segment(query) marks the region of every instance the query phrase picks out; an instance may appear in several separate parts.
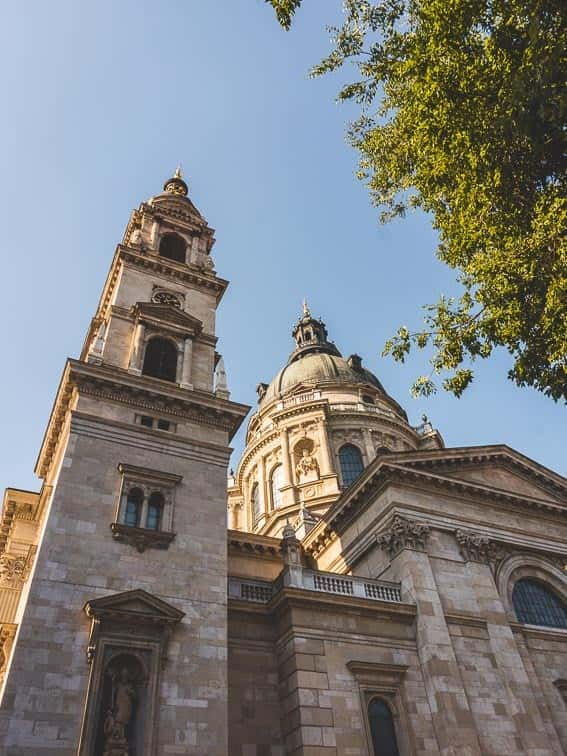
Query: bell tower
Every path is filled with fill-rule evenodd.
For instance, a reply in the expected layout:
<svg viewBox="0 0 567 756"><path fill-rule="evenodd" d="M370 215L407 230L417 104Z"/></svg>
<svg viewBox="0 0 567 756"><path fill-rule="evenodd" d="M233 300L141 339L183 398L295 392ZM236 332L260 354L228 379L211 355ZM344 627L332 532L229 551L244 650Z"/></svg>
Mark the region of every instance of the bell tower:
<svg viewBox="0 0 567 756"><path fill-rule="evenodd" d="M41 533L36 561L16 619L18 627L6 673L0 717L0 741L8 754L104 756L146 756L169 753L227 754L226 509L226 475L231 439L249 409L230 400L222 358L216 350L215 313L229 282L217 276L211 254L215 234L189 197L188 187L179 169L159 193L133 211L121 243L117 247L98 306L78 360L67 361L38 458L36 472L43 481Z"/></svg>

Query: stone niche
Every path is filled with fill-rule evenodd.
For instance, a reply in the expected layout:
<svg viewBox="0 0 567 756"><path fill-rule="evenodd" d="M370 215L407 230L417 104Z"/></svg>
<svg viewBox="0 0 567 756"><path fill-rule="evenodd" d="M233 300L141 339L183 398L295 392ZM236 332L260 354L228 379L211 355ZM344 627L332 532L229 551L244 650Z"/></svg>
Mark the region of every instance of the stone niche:
<svg viewBox="0 0 567 756"><path fill-rule="evenodd" d="M91 664L85 712L78 754L82 756L90 756L94 753L104 756L152 756L155 752L155 725L157 717L157 696L160 672L167 662L167 647L173 627L183 618L184 613L158 598L142 590L135 590L88 601L84 609L91 622L91 631L86 660Z"/></svg>

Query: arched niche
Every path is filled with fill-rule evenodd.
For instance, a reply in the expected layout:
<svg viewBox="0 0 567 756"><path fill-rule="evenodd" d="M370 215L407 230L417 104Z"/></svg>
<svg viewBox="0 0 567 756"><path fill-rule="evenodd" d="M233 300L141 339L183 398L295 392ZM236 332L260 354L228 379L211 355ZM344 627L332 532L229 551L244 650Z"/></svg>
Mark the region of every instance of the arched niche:
<svg viewBox="0 0 567 756"><path fill-rule="evenodd" d="M93 756L104 756L108 753L119 752L121 748L127 753L144 753L145 727L148 706L147 695L149 676L143 653L124 650L118 650L111 653L102 673L101 692L97 715L96 741Z"/></svg>
<svg viewBox="0 0 567 756"><path fill-rule="evenodd" d="M315 455L315 442L311 439L306 437L299 440L293 447L293 462L297 484L317 480L319 477L319 465Z"/></svg>
<svg viewBox="0 0 567 756"><path fill-rule="evenodd" d="M166 665L169 640L175 626L185 614L170 604L143 590L139 589L93 599L85 604L84 611L92 623L85 661L90 665L89 682L77 756L105 756L123 754L130 756L154 753L159 712L158 694L161 669Z"/></svg>

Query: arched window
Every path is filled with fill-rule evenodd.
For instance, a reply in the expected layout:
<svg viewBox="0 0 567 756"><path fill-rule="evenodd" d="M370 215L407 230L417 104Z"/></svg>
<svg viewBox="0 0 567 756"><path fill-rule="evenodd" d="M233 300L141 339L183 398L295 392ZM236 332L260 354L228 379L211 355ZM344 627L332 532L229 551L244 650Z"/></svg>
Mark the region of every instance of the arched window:
<svg viewBox="0 0 567 756"><path fill-rule="evenodd" d="M385 701L379 698L373 698L370 702L368 708L368 716L373 748L374 756L399 756L399 753L393 719L390 708Z"/></svg>
<svg viewBox="0 0 567 756"><path fill-rule="evenodd" d="M257 483L254 483L251 493L251 505L252 519L253 525L260 516L261 512L261 501L259 487Z"/></svg>
<svg viewBox="0 0 567 756"><path fill-rule="evenodd" d="M361 452L357 447L351 444L344 444L339 451L339 459L343 486L347 487L358 478L364 468Z"/></svg>
<svg viewBox="0 0 567 756"><path fill-rule="evenodd" d="M186 241L180 236L174 233L167 233L161 237L159 248L159 255L168 259L184 263L186 262Z"/></svg>
<svg viewBox="0 0 567 756"><path fill-rule="evenodd" d="M271 495L271 504L273 509L276 509L281 506L281 488L283 484L283 470L282 465L278 465L273 469L270 481Z"/></svg>
<svg viewBox="0 0 567 756"><path fill-rule="evenodd" d="M142 372L143 374L169 381L175 382L177 369L177 350L173 343L167 339L157 337L152 339L147 343Z"/></svg>
<svg viewBox="0 0 567 756"><path fill-rule="evenodd" d="M157 531L160 530L162 515L164 504L164 496L159 492L154 492L149 496L146 524L146 528Z"/></svg>
<svg viewBox="0 0 567 756"><path fill-rule="evenodd" d="M529 624L567 629L567 606L559 597L540 582L530 579L521 579L515 584L512 595L512 602L519 621Z"/></svg>
<svg viewBox="0 0 567 756"><path fill-rule="evenodd" d="M134 527L139 527L143 500L144 496L143 491L138 488L133 488L128 492L124 520L125 524Z"/></svg>

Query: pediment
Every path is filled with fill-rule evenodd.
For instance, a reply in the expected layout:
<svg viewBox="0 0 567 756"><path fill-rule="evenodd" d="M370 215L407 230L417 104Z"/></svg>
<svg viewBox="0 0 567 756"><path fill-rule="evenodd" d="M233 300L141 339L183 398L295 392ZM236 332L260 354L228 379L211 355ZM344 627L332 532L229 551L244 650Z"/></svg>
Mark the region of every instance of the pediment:
<svg viewBox="0 0 567 756"><path fill-rule="evenodd" d="M134 590L94 599L86 603L84 609L88 616L98 619L118 619L122 621L127 619L155 624L175 623L180 621L185 613L168 603L141 589Z"/></svg>
<svg viewBox="0 0 567 756"><path fill-rule="evenodd" d="M197 334L201 332L204 324L198 319L170 304L163 304L144 302L139 302L134 306L140 318L168 324L181 328L189 332Z"/></svg>
<svg viewBox="0 0 567 756"><path fill-rule="evenodd" d="M203 224L204 218L193 203L188 197L166 193L155 196L151 201L151 205L159 209L162 213L176 217L180 217L188 219L193 218Z"/></svg>
<svg viewBox="0 0 567 756"><path fill-rule="evenodd" d="M567 480L514 450L504 446L496 447L467 447L456 449L444 449L419 458L419 453L413 458L403 462L404 466L425 470L440 476L475 484L512 494L562 503L567 502Z"/></svg>

